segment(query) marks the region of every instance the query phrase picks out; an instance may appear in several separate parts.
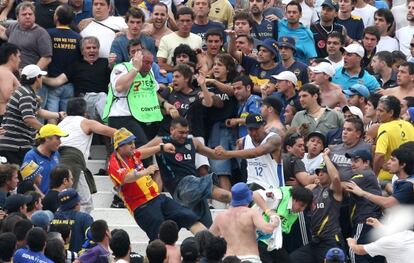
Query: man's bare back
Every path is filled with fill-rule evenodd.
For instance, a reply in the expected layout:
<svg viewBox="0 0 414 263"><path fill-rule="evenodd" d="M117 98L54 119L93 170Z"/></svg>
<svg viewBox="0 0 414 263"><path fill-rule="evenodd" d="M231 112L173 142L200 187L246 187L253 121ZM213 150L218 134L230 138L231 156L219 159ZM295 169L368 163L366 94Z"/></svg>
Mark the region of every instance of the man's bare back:
<svg viewBox="0 0 414 263"><path fill-rule="evenodd" d="M259 256L258 245L256 239L256 228L266 233L270 233L274 230L275 226L272 224L265 222L259 211L245 206L241 206L237 207L231 207L226 211L217 215L210 229L211 232L216 235L221 236L227 241L227 250L226 255L247 256Z"/></svg>
<svg viewBox="0 0 414 263"><path fill-rule="evenodd" d="M2 66L0 66L0 115L4 115L6 108L7 103L13 93L17 88L20 84L15 75L11 72L9 68Z"/></svg>

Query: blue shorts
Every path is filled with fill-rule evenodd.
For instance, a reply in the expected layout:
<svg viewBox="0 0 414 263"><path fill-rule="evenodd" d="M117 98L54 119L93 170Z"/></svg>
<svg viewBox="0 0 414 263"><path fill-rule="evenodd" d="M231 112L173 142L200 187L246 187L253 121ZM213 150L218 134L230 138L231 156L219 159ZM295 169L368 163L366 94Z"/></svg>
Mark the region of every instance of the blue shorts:
<svg viewBox="0 0 414 263"><path fill-rule="evenodd" d="M136 208L133 214L135 220L141 229L145 231L150 241L152 241L158 238L160 224L161 225L164 221L169 219L175 221L180 229L183 227L188 229L197 222L199 221L199 217L194 214L190 209L183 206L179 204L175 201L162 194L157 197L146 203Z"/></svg>

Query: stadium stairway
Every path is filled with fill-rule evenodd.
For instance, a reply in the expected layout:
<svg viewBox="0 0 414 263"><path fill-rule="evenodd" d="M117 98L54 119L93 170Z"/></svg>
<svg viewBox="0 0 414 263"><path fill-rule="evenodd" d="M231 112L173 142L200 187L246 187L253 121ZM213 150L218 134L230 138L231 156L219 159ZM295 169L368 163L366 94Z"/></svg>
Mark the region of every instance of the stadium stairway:
<svg viewBox="0 0 414 263"><path fill-rule="evenodd" d="M145 250L148 243L148 239L144 231L139 228L134 219L127 209L117 208L110 208L113 196L112 190L113 186L112 182L107 175L97 175L100 169L105 169L106 167L105 157L106 151L104 146L93 145L91 149L91 159L87 161L87 166L91 171L94 177L97 188L97 193L93 195L94 209L91 213L91 216L96 220L101 219L106 220L111 230L121 228L128 232L131 241L132 251L138 252L142 255L145 255ZM179 244L187 237L193 235L188 230L182 229L179 234L179 239L177 244ZM213 219L216 214L224 210L221 209L211 209Z"/></svg>

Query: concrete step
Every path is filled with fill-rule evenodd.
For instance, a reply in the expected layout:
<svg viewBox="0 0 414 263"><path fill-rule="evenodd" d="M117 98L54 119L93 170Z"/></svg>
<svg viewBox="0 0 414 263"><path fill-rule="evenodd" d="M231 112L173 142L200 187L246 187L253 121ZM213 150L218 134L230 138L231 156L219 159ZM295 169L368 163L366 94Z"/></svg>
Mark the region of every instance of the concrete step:
<svg viewBox="0 0 414 263"><path fill-rule="evenodd" d="M86 163L87 168L90 170L93 175L97 174L101 168L106 170L106 160L87 160Z"/></svg>
<svg viewBox="0 0 414 263"><path fill-rule="evenodd" d="M135 226L137 225L133 217L129 212L127 209L113 208L96 208L91 212L91 216L96 220L99 219L103 219L107 221L108 225L117 226ZM217 214L222 212L226 210L222 209L211 209L211 211L213 219L214 219Z"/></svg>
<svg viewBox="0 0 414 263"><path fill-rule="evenodd" d="M98 192L92 195L94 207L97 208L110 208L110 204L111 205L113 200L113 196L112 187L107 191L100 191L99 187L98 190ZM165 192L162 193L166 195L166 196L171 197L171 196L169 193ZM105 179L109 180L108 178Z"/></svg>
<svg viewBox="0 0 414 263"><path fill-rule="evenodd" d="M112 180L111 180L109 176L105 175L100 175L96 176L95 174L94 179L98 192L108 192L112 190L113 186Z"/></svg>
<svg viewBox="0 0 414 263"><path fill-rule="evenodd" d="M105 146L103 145L91 145L90 154L90 159L95 160L106 160L107 156L107 151Z"/></svg>

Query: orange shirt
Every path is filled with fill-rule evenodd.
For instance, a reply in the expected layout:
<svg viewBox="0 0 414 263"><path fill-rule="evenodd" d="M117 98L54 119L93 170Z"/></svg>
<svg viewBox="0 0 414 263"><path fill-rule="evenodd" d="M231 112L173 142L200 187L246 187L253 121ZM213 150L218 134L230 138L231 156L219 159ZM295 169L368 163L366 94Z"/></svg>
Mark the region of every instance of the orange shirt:
<svg viewBox="0 0 414 263"><path fill-rule="evenodd" d="M136 150L133 157L130 157L126 159L122 159L116 152L112 154L109 161L108 170L109 175L116 187L120 187L120 194L131 214L136 208L158 196L159 192L158 186L149 174L141 177L132 183L128 183L122 184L126 175L133 169L141 170L145 169L143 165L140 158L141 154L138 150Z"/></svg>

